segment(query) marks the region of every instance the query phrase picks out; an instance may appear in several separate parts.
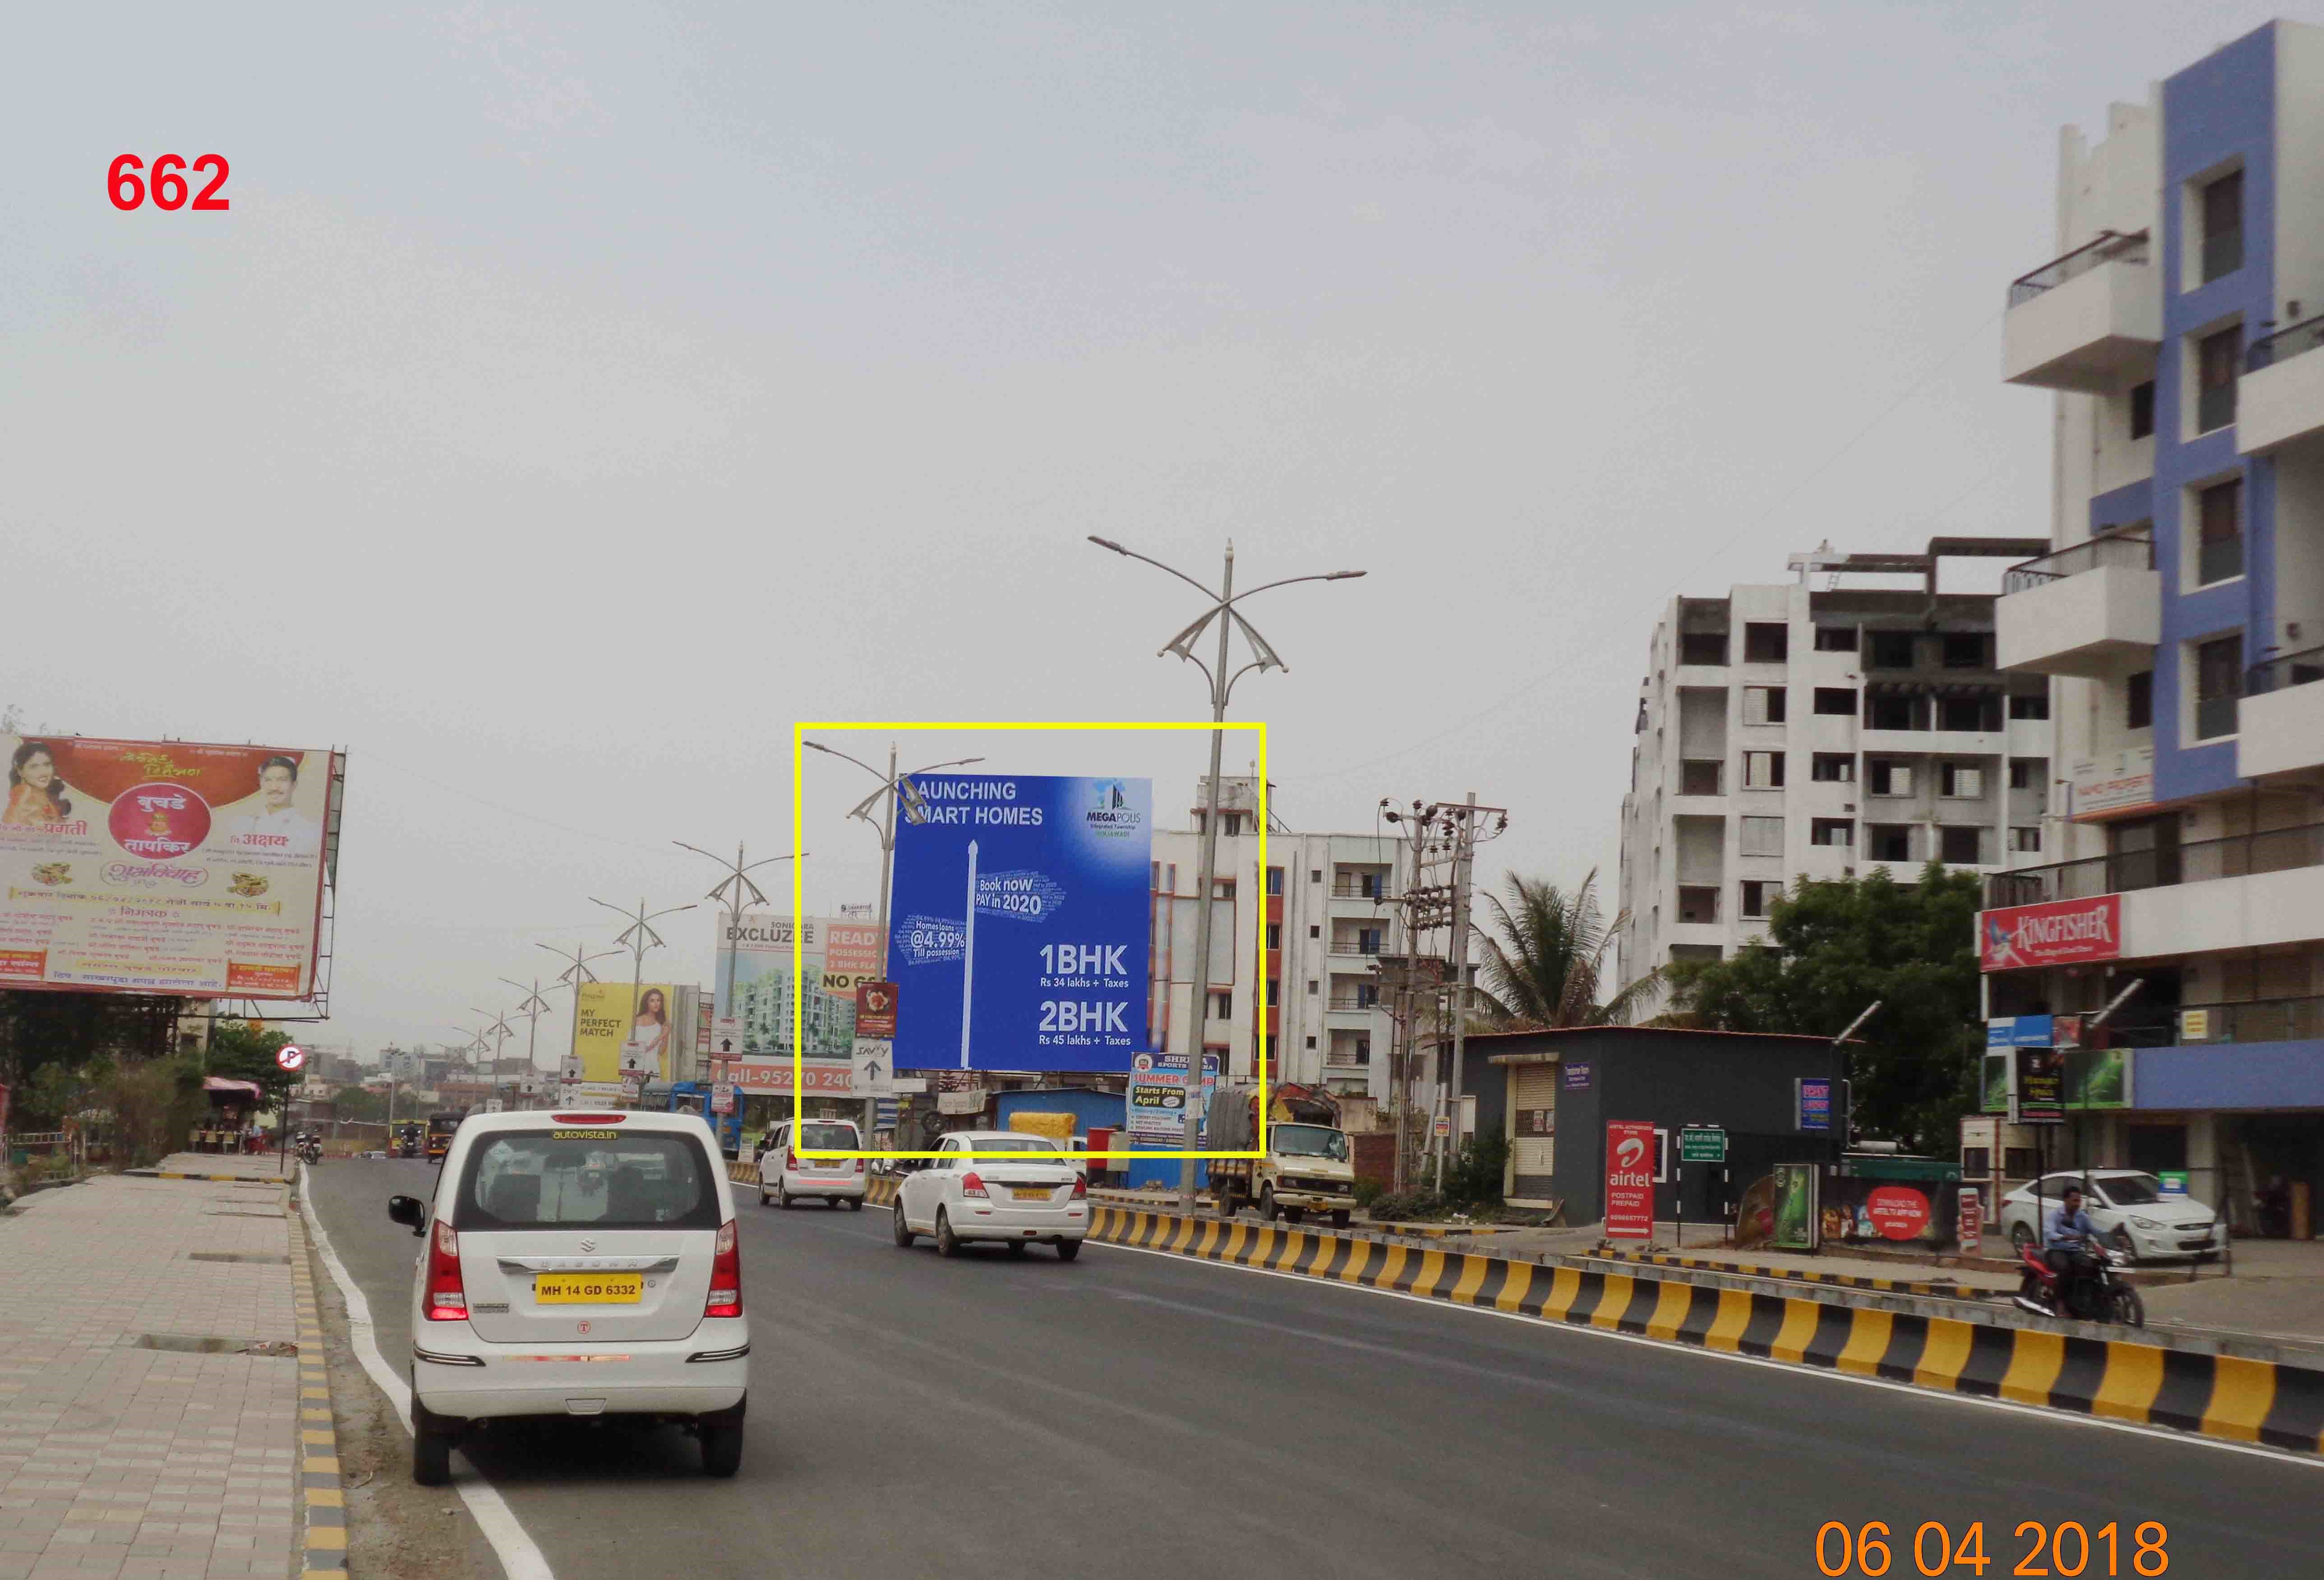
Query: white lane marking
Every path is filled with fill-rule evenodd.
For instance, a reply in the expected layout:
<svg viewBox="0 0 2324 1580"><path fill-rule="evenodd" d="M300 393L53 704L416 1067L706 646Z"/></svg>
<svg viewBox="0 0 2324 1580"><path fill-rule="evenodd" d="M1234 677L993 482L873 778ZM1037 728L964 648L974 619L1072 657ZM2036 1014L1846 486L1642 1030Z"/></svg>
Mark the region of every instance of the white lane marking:
<svg viewBox="0 0 2324 1580"><path fill-rule="evenodd" d="M386 1397L407 1432L411 1431L410 1391L406 1381L393 1372L380 1351L367 1300L337 1255L314 1209L309 1181L302 1163L300 1200L308 1230L347 1308L351 1346L364 1372ZM456 1475L453 1484L501 1563L508 1580L555 1580L549 1563L496 1490L471 1468L468 1474Z"/></svg>
<svg viewBox="0 0 2324 1580"><path fill-rule="evenodd" d="M1977 1395L1923 1388L1909 1383L1674 1343L1587 1326L1554 1321L1484 1306L1460 1305L1425 1296L1190 1256L1156 1248L1128 1246L1093 1238L1084 1243L1093 1247L1168 1258L1174 1261L1291 1280L1311 1287L1324 1287L1412 1301L1432 1307L1503 1318L1548 1331L1589 1335L1718 1361L1735 1362L1784 1372L1899 1391L1923 1400L1943 1400L2006 1410L2040 1420L2068 1423L2126 1432L2179 1444L2251 1455L2324 1471L2324 1460L2261 1445L2238 1444L2177 1430Z"/></svg>

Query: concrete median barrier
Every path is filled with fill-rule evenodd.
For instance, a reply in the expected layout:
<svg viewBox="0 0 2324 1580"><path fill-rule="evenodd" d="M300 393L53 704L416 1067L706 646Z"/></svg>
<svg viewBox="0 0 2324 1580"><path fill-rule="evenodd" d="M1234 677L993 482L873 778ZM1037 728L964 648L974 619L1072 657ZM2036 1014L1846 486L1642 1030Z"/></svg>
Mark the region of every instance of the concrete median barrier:
<svg viewBox="0 0 2324 1580"><path fill-rule="evenodd" d="M1098 1206L1091 1235L1101 1242L1430 1298L1710 1350L2190 1433L2310 1455L2324 1454L2324 1370L2106 1337L1931 1316L1656 1278L1649 1267L1633 1274L1396 1244L1323 1232Z"/></svg>

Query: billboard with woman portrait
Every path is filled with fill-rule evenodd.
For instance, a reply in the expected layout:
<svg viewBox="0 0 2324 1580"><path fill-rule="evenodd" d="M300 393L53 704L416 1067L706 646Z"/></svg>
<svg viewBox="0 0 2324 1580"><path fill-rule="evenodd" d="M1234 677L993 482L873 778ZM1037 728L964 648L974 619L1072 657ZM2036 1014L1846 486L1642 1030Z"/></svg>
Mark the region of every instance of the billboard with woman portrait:
<svg viewBox="0 0 2324 1580"><path fill-rule="evenodd" d="M0 735L7 773L0 811L0 986L290 1001L312 997L324 888L335 864L345 756L326 750L108 740L43 734Z"/></svg>

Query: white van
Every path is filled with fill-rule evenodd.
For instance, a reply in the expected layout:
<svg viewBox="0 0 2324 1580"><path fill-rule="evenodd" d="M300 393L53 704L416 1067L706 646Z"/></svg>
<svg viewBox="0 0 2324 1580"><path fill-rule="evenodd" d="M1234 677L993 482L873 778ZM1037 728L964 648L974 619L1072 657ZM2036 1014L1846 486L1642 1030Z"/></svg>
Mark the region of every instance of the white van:
<svg viewBox="0 0 2324 1580"><path fill-rule="evenodd" d="M795 1126L786 1120L770 1128L758 1155L761 1206L773 1204L787 1209L798 1199L820 1198L835 1207L842 1205L859 1211L864 1205L868 1177L865 1159L820 1160L800 1156L798 1149L858 1152L864 1149L856 1124L848 1121L810 1120Z"/></svg>
<svg viewBox="0 0 2324 1580"><path fill-rule="evenodd" d="M483 1421L514 1417L642 1416L679 1423L698 1437L707 1474L733 1476L741 1458L750 1335L742 1309L736 1218L716 1143L699 1116L634 1112L506 1113L470 1116L454 1136L431 1200L391 1197L388 1215L424 1239L411 1300L414 1481L429 1486L447 1481L451 1449Z"/></svg>

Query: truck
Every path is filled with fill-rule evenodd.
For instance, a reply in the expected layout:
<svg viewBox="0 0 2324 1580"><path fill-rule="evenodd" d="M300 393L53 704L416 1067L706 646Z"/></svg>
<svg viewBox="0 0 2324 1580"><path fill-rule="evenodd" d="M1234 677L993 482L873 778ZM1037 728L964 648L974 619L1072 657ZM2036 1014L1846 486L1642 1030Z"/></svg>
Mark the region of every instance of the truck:
<svg viewBox="0 0 2324 1580"><path fill-rule="evenodd" d="M1333 1227L1346 1228L1355 1206L1353 1152L1350 1136L1338 1126L1339 1107L1327 1091L1292 1084L1271 1086L1272 1104L1266 1125L1267 1154L1262 1158L1210 1161L1209 1179L1220 1216L1231 1218L1245 1206L1256 1206L1265 1219L1301 1223L1308 1212L1329 1213ZM1259 1128L1259 1087L1221 1084L1214 1088L1207 1113L1206 1146L1219 1152L1256 1150Z"/></svg>

